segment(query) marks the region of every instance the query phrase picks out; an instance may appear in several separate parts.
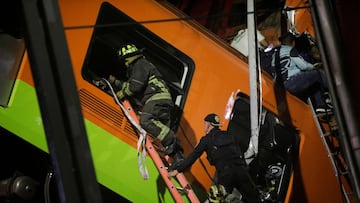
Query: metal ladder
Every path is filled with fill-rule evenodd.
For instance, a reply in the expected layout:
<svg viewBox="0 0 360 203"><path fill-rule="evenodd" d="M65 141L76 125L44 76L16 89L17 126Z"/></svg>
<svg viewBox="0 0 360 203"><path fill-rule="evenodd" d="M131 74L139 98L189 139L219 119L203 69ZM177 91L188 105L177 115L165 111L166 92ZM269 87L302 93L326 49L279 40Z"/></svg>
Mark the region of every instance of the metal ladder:
<svg viewBox="0 0 360 203"><path fill-rule="evenodd" d="M339 145L339 141L336 136L337 126L335 118L333 113L331 114L317 115L310 99L307 99L308 103L311 108L312 114L317 127L325 148L327 152L329 160L334 172L335 177L336 177L341 188L342 193L344 198L344 202L350 203L350 195L354 194L350 191L348 191L343 183L343 179L347 177L344 177L349 174L345 161L340 151L335 150L338 148L334 145Z"/></svg>
<svg viewBox="0 0 360 203"><path fill-rule="evenodd" d="M163 179L173 198L176 203L183 203L184 199L182 198L182 194L186 194L188 200L192 203L200 203L200 202L195 193L191 187L183 173L177 173L176 178L181 187L176 187L173 181L173 178L169 178L167 168L163 160L158 153L152 142L150 137L140 125L137 115L133 109L129 101L125 100L123 101L119 101L110 83L106 79L102 79L108 86L116 102L120 107L123 112L132 125L138 130L139 140L142 133L147 134L145 137L145 146L148 153L152 159L156 166ZM165 161L170 165L168 156L166 156Z"/></svg>

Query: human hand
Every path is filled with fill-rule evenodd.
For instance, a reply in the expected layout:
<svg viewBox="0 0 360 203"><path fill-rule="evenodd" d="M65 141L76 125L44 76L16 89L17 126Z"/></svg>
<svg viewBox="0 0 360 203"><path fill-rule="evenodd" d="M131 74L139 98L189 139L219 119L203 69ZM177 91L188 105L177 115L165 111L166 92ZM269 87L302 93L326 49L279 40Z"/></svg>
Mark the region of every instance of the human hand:
<svg viewBox="0 0 360 203"><path fill-rule="evenodd" d="M322 63L318 62L320 63L316 63L313 65L314 69L318 69L322 67Z"/></svg>
<svg viewBox="0 0 360 203"><path fill-rule="evenodd" d="M168 172L168 177L172 177L177 175L179 172L177 170L173 170Z"/></svg>
<svg viewBox="0 0 360 203"><path fill-rule="evenodd" d="M114 83L116 79L116 77L112 75L109 75L109 79L108 79L110 83Z"/></svg>
<svg viewBox="0 0 360 203"><path fill-rule="evenodd" d="M94 85L101 88L101 89L105 89L106 85L106 83L102 80L94 80L92 81Z"/></svg>
<svg viewBox="0 0 360 203"><path fill-rule="evenodd" d="M116 95L119 100L122 100L125 96L123 91L121 90L117 92L116 91Z"/></svg>

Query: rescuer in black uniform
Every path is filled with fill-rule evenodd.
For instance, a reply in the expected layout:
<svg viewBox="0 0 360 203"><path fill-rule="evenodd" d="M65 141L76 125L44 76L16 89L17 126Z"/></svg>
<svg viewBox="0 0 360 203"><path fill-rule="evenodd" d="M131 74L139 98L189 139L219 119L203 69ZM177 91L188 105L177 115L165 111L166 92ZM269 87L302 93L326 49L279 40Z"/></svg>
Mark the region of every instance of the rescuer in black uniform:
<svg viewBox="0 0 360 203"><path fill-rule="evenodd" d="M124 63L127 68L127 76L128 80L124 82L118 80L113 76L109 76L109 82L119 89L116 93L119 100L132 97L140 101L140 105L142 106L142 110L140 118L140 126L153 136L157 137L165 148L164 153L173 158L173 165L183 160L183 154L182 156L183 149L179 144L174 132L170 128L171 110L174 106L168 87L157 68L149 61L145 57L142 50L140 50L133 44L125 44L118 52L119 59Z"/></svg>
<svg viewBox="0 0 360 203"><path fill-rule="evenodd" d="M235 187L243 196L243 200L248 203L252 203L261 202L260 194L257 190L248 172L247 166L239 147L235 145L233 137L223 130L219 129L220 124L220 120L218 115L212 113L207 115L204 120L205 122L205 131L206 135L201 138L198 144L185 160L178 165L175 170L169 171L168 176L175 176L178 172L182 172L189 167L201 156L204 151L206 152L209 163L215 167L217 171L217 180L216 185L224 185L227 194L231 193Z"/></svg>

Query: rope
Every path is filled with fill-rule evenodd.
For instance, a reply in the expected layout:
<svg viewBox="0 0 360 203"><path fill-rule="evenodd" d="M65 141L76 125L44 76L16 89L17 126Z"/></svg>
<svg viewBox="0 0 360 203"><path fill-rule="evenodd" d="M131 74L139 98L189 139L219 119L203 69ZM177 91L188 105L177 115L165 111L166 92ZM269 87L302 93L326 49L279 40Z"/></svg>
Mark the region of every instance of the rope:
<svg viewBox="0 0 360 203"><path fill-rule="evenodd" d="M144 180L150 179L149 178L149 176L148 171L146 165L146 146L145 148L146 141L146 137L147 133L131 116L128 111L122 104L117 97L115 92L109 81L103 78L101 79L106 83L110 90L116 103L120 106L125 115L134 127L138 130L139 138L137 144L137 145L138 167L141 174Z"/></svg>

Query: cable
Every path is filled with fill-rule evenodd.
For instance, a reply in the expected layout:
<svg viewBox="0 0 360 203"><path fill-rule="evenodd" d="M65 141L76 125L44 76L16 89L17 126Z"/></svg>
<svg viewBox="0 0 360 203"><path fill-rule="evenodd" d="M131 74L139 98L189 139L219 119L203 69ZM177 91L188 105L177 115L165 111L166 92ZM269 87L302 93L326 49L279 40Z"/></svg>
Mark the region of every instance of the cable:
<svg viewBox="0 0 360 203"><path fill-rule="evenodd" d="M45 203L49 203L51 202L50 195L50 185L51 179L53 176L53 172L48 172L45 180L44 189L44 195Z"/></svg>

